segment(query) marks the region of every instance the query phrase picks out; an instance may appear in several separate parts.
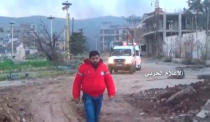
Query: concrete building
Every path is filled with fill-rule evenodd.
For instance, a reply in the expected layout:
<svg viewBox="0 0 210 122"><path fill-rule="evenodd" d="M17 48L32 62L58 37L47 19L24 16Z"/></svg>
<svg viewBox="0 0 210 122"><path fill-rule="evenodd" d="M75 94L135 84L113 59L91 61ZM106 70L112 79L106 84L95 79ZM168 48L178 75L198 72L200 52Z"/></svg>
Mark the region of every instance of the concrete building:
<svg viewBox="0 0 210 122"><path fill-rule="evenodd" d="M141 24L143 26L141 26L144 32L143 36L144 40L144 42L143 42L146 48L146 54L149 56L162 56L164 55L163 50L163 44L165 43L166 39L166 37L170 36L177 35L179 39L176 41L181 41L180 38L181 38L183 34L188 33L194 32L195 28L192 23L192 17L187 15L188 14L180 13L169 13L165 12L160 8L156 8L154 12L150 13L144 14Z"/></svg>
<svg viewBox="0 0 210 122"><path fill-rule="evenodd" d="M103 24L103 25L100 30L100 46L103 52L104 51L108 51L110 48L112 42L122 41L126 41L128 38L128 29L127 27L123 27L118 25L113 25L110 23L107 23Z"/></svg>

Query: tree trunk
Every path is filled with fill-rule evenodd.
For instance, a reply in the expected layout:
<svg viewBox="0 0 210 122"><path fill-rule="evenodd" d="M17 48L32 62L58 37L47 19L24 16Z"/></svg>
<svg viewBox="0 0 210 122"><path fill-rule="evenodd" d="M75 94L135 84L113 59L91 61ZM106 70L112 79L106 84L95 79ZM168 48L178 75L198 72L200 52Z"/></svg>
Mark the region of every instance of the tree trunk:
<svg viewBox="0 0 210 122"><path fill-rule="evenodd" d="M210 9L206 8L206 12L207 16L206 15L207 19L207 21L206 25L207 23L206 28L206 52L205 59L206 59L210 58L208 56L208 43L209 45L208 39L209 35L208 31L209 25L209 10Z"/></svg>
<svg viewBox="0 0 210 122"><path fill-rule="evenodd" d="M207 59L208 45L208 8L204 8L206 9L206 38L205 51L205 59Z"/></svg>

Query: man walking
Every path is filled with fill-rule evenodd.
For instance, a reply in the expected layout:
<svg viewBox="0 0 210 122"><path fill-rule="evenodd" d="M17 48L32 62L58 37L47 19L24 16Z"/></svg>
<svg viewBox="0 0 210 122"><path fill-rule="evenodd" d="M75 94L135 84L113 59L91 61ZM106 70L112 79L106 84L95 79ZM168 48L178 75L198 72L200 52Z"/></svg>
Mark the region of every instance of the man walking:
<svg viewBox="0 0 210 122"><path fill-rule="evenodd" d="M103 94L106 88L107 88L109 98L111 98L115 96L115 87L114 82L110 73L106 65L105 65L100 57L100 54L96 51L91 51L89 54L89 59L84 60L84 63L80 65L80 66L76 75L73 86L73 94L74 100L79 101L80 101L80 90L81 92L82 90L83 94L84 107L86 115L86 121L89 122L98 122L103 99Z"/></svg>

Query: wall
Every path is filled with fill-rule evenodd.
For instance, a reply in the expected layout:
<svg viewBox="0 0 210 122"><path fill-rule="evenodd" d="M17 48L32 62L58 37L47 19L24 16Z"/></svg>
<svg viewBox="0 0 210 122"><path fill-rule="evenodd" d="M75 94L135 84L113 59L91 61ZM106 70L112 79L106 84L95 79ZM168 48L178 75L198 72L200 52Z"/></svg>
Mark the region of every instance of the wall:
<svg viewBox="0 0 210 122"><path fill-rule="evenodd" d="M205 47L206 41L206 35L205 31L202 31L193 33L183 34L180 40L177 35L175 36L170 36L166 37L165 43L163 44L163 48L164 56L171 56L175 58L182 58L191 57L193 59L200 59L205 55L206 49L206 45Z"/></svg>
<svg viewBox="0 0 210 122"><path fill-rule="evenodd" d="M16 49L17 51L15 55L15 59L20 61L25 59L25 50L22 42Z"/></svg>

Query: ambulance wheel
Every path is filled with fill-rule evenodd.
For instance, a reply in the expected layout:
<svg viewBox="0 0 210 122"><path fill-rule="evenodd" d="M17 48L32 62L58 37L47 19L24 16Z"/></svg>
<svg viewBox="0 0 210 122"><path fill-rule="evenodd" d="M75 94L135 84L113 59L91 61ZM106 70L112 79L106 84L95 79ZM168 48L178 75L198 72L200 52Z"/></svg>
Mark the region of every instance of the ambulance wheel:
<svg viewBox="0 0 210 122"><path fill-rule="evenodd" d="M136 68L134 67L130 67L129 72L131 74L133 74L136 70Z"/></svg>

